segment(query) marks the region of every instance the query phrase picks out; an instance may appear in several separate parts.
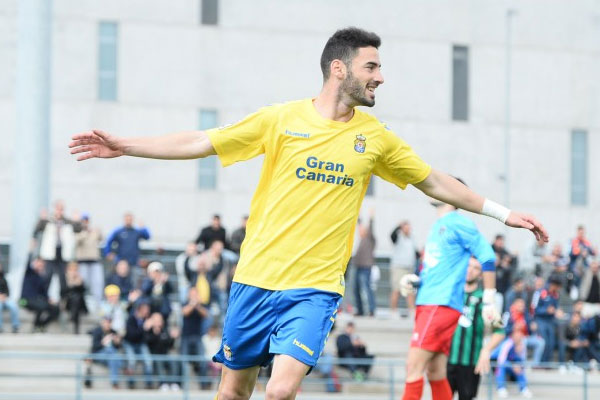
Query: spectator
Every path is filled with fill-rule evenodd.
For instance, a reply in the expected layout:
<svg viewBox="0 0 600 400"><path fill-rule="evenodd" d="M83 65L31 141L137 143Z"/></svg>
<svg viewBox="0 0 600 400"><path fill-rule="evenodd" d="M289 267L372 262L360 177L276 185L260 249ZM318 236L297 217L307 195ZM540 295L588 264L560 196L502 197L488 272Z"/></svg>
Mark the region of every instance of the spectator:
<svg viewBox="0 0 600 400"><path fill-rule="evenodd" d="M544 269L544 265L550 261L550 252L546 243L542 240L534 240L528 247L524 254L522 255L520 264L519 264L521 272L525 273L527 277L534 276L541 276Z"/></svg>
<svg viewBox="0 0 600 400"><path fill-rule="evenodd" d="M362 359L371 360L375 357L367 353L366 345L355 333L355 326L353 322L348 322L345 329L345 332L339 335L336 340L337 354L339 358ZM372 364L371 362L363 364L354 364L350 363L346 364L340 364L340 366L349 370L352 374L354 379L358 381L363 381L368 375Z"/></svg>
<svg viewBox="0 0 600 400"><path fill-rule="evenodd" d="M187 298L187 292L189 288L196 279L197 273L197 265L198 253L196 244L193 242L189 242L184 252L178 255L175 261L175 267L177 275L177 280L179 292L179 298L181 303L185 302Z"/></svg>
<svg viewBox="0 0 600 400"><path fill-rule="evenodd" d="M224 248L223 242L219 240L214 240L211 245L210 248L201 255L202 259L201 263L207 267L206 274L206 278L210 285L211 304L217 304L221 315L224 316L227 308L227 299L228 301L227 291L230 275L229 263L226 262L223 256ZM199 273L202 268L199 263Z"/></svg>
<svg viewBox="0 0 600 400"><path fill-rule="evenodd" d="M234 252L239 256L242 244L246 234L246 227L248 219L248 215L242 217L241 226L232 233L231 238L230 245L230 249Z"/></svg>
<svg viewBox="0 0 600 400"><path fill-rule="evenodd" d="M209 249L212 243L216 240L221 241L227 248L226 235L226 231L221 225L221 219L219 215L215 214L212 219L212 223L202 229L195 241L196 244L202 244L204 250Z"/></svg>
<svg viewBox="0 0 600 400"><path fill-rule="evenodd" d="M10 292L7 280L6 280L2 264L0 262L0 333L4 332L3 331L3 310L6 309L9 311L12 328L12 333L18 333L20 325L19 315L19 311L17 306L15 302L10 299Z"/></svg>
<svg viewBox="0 0 600 400"><path fill-rule="evenodd" d="M61 297L65 299L66 306L66 310L71 312L71 320L74 325L74 333L79 335L80 319L81 314L87 314L88 311L86 306L84 297L85 295L85 288L82 277L79 272L79 268L77 263L73 261L67 265L66 276L66 286L64 292Z"/></svg>
<svg viewBox="0 0 600 400"><path fill-rule="evenodd" d="M76 234L76 242L75 257L79 265L82 278L85 285L90 291L93 300L93 306L97 307L102 300L102 295L104 287L104 268L101 262L100 245L102 238L100 230L91 228L89 222L89 215L84 214L81 219L81 231Z"/></svg>
<svg viewBox="0 0 600 400"><path fill-rule="evenodd" d="M516 269L515 259L508 251L505 247L505 240L503 235L497 234L493 243L492 247L496 255L496 260L495 264L496 268L496 277L497 299L498 306L500 310L504 309L504 295L510 286Z"/></svg>
<svg viewBox="0 0 600 400"><path fill-rule="evenodd" d="M84 383L87 388L92 388L92 363L98 363L109 367L109 377L112 387L116 389L120 386L118 384L119 372L122 366L122 360L118 358L119 352L121 345L121 338L117 332L112 328L110 315L105 315L101 320L99 325L90 332L92 336L92 344L91 351L92 357L86 360L86 375Z"/></svg>
<svg viewBox="0 0 600 400"><path fill-rule="evenodd" d="M584 308L583 313L588 317L600 315L600 264L598 260L592 260L589 265L583 276L580 287L580 299L584 301L583 309Z"/></svg>
<svg viewBox="0 0 600 400"><path fill-rule="evenodd" d="M557 277L551 276L548 282L548 287L537 292L534 296L532 303L534 310L535 321L539 333L545 341L544 351L542 357L543 362L553 361L553 353L556 343L555 339L557 326L557 318L561 318L563 313L558 307L561 287L563 283Z"/></svg>
<svg viewBox="0 0 600 400"><path fill-rule="evenodd" d="M125 335L126 312L120 299L120 290L118 286L113 284L105 286L104 292L106 300L100 303L100 309L101 317L111 319L111 329L113 330L121 336Z"/></svg>
<svg viewBox="0 0 600 400"><path fill-rule="evenodd" d="M184 304L182 309L183 319L183 323L181 335L180 354L187 356L198 356L203 357L206 355L202 340L203 334L202 330L203 322L209 317L209 313L206 307L209 304L201 302L198 290L195 286L189 289L188 294L188 299ZM206 363L202 362L193 362L192 365L197 376L204 377L206 374ZM205 387L204 381L200 384ZM216 350L215 352L211 354L216 354Z"/></svg>
<svg viewBox="0 0 600 400"><path fill-rule="evenodd" d="M47 325L58 317L59 313L59 309L55 302L49 298L48 293L49 282L46 277L45 265L45 261L39 257L32 260L30 255L27 265L23 282L20 304L29 310L35 312L35 316L33 328L33 332L42 332L46 330Z"/></svg>
<svg viewBox="0 0 600 400"><path fill-rule="evenodd" d="M137 267L140 253L139 242L150 238L150 231L145 227L141 221L138 228L134 227L134 215L127 212L124 216L124 225L115 229L108 237L106 243L104 250L104 255L110 260L126 260L131 267Z"/></svg>
<svg viewBox="0 0 600 400"><path fill-rule="evenodd" d="M585 228L582 224L577 227L577 233L575 238L571 241L570 258L570 267L571 271L575 270L577 266L581 266L588 267L588 257L596 255L597 251L585 236Z"/></svg>
<svg viewBox="0 0 600 400"><path fill-rule="evenodd" d="M65 288L65 271L66 263L73 260L75 255L75 233L80 230L80 226L78 222L68 219L64 215L64 203L59 200L55 202L53 215L49 218L43 212L35 227L33 235L36 242L39 238L39 256L46 262L46 275L49 282L55 274L59 277L60 291L63 292Z"/></svg>
<svg viewBox="0 0 600 400"><path fill-rule="evenodd" d="M598 350L595 348L594 343L590 343L589 334L594 331L589 329L590 325L590 320L583 320L581 315L578 311L572 314L566 329L565 336L567 343L567 349L570 354L570 359L577 363L587 362L593 359L597 362L600 361Z"/></svg>
<svg viewBox="0 0 600 400"><path fill-rule="evenodd" d="M172 292L172 288L168 280L168 273L166 272L162 263L156 261L149 264L148 269L148 277L143 281L141 289L142 295L148 298L150 302L151 313L160 312L165 320L167 320L171 312L171 308L169 296Z"/></svg>
<svg viewBox="0 0 600 400"><path fill-rule="evenodd" d="M523 329L517 325L510 335L494 352L492 358L497 359L496 378L499 398L508 398L508 393L506 386L506 375L509 375L517 380L522 397L531 398L532 394L528 388L524 365L522 365L525 360L526 349L522 334Z"/></svg>
<svg viewBox="0 0 600 400"><path fill-rule="evenodd" d="M563 283L563 287L567 288L567 292L573 279L573 274L569 272L569 258L563 254L562 247L558 242L553 247L553 248L542 274L538 275L547 279L551 276L558 277Z"/></svg>
<svg viewBox="0 0 600 400"><path fill-rule="evenodd" d="M150 329L153 321L149 320L150 312L150 307L148 303L144 301L138 301L134 306L134 312L129 317L126 324L126 333L124 339L123 345L127 358L127 368L125 373L130 376L134 374L136 362L136 355L141 356L144 366L144 372L146 379L146 389L152 389L152 375L153 371L152 358L146 342L146 334ZM131 379L128 383L130 390L135 387L135 382Z"/></svg>
<svg viewBox="0 0 600 400"><path fill-rule="evenodd" d="M116 265L115 270L109 277L107 280L107 285L115 285L119 287L120 291L121 300L126 302L129 298L130 294L133 290L133 285L131 280L130 273L129 264L127 260L123 259L118 261Z"/></svg>
<svg viewBox="0 0 600 400"><path fill-rule="evenodd" d="M504 312L508 312L510 308L513 304L516 299L521 299L526 300L527 296L527 293L522 275L518 274L514 279L512 286L507 290L504 296Z"/></svg>
<svg viewBox="0 0 600 400"><path fill-rule="evenodd" d="M391 283L390 308L394 315L398 303L400 292L400 280L404 275L415 273L418 254L418 250L414 241L411 235L411 224L407 221L402 221L399 226L395 228L391 235L391 239L394 244L394 246L390 262L390 275ZM412 316L415 308L415 295L411 293L406 298L408 312L408 316Z"/></svg>
<svg viewBox="0 0 600 400"><path fill-rule="evenodd" d="M151 327L146 333L146 341L152 355L166 356L173 347L175 340L179 335L177 328L174 328L169 331L165 325L165 321L161 313L157 312L151 315L150 319L151 323ZM155 371L159 378L159 389L163 391L172 390L176 391L180 390L180 386L177 381L179 380L177 373L177 363L173 360L158 359L154 361Z"/></svg>
<svg viewBox="0 0 600 400"><path fill-rule="evenodd" d="M355 267L355 271L354 292L357 311L355 315L360 316L365 315L364 310L361 293L364 292L367 294L368 310L370 316L374 316L375 312L375 296L370 284L371 280L371 269L375 262L374 255L374 251L376 242L373 232L373 227L374 209L369 210L369 225L363 224L359 219L358 224L358 230L360 241L356 252L353 259L353 263Z"/></svg>
<svg viewBox="0 0 600 400"><path fill-rule="evenodd" d="M221 344L221 333L219 330L217 325L211 325L206 334L202 335L202 343L204 350L205 357L208 357L207 368L210 378L217 381L221 375L222 367L220 363L212 361L212 356L218 352ZM211 385L209 381L203 381L203 387L210 389Z"/></svg>
<svg viewBox="0 0 600 400"><path fill-rule="evenodd" d="M512 331L515 329L521 329L524 339L526 349L531 348L533 349L533 355L532 366L538 366L542 359L545 347L545 340L537 334L537 326L536 322L531 320L530 315L525 306L525 300L521 298L516 298L510 307L509 318L507 324L507 330Z"/></svg>

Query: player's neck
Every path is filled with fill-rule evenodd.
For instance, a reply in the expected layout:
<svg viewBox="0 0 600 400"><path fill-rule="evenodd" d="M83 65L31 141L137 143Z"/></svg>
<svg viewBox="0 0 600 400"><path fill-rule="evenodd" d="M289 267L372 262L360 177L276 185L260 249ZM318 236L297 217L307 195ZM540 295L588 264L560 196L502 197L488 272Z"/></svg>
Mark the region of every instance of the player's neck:
<svg viewBox="0 0 600 400"><path fill-rule="evenodd" d="M471 284L467 282L465 285L465 292L467 293L471 293L475 291L478 287L478 283L476 282Z"/></svg>
<svg viewBox="0 0 600 400"><path fill-rule="evenodd" d="M338 95L338 91L326 85L325 85L320 93L313 101L313 105L318 113L324 118L340 122L347 122L351 120L354 115L354 107L348 104Z"/></svg>
<svg viewBox="0 0 600 400"><path fill-rule="evenodd" d="M456 211L456 210L453 206L446 204L444 204L437 207L437 209L438 219L450 213L451 212Z"/></svg>

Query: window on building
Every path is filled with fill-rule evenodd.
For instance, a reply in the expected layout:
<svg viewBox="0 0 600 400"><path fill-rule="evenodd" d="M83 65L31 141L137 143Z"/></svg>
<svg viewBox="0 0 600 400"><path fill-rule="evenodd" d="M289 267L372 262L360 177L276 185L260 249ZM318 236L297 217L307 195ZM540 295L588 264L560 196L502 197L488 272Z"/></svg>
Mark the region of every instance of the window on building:
<svg viewBox="0 0 600 400"><path fill-rule="evenodd" d="M587 205L587 166L588 162L587 145L588 136L587 131L578 129L572 131L571 138L571 205Z"/></svg>
<svg viewBox="0 0 600 400"><path fill-rule="evenodd" d="M217 157L208 157L199 159L198 187L201 189L216 189ZM205 130L217 127L217 110L200 110L199 115L199 130Z"/></svg>
<svg viewBox="0 0 600 400"><path fill-rule="evenodd" d="M468 47L464 46L453 46L452 63L452 119L456 121L468 121L469 99L469 65L468 60L469 56Z"/></svg>
<svg viewBox="0 0 600 400"><path fill-rule="evenodd" d="M98 70L98 99L106 101L115 101L117 98L117 52L118 30L117 23L111 22L100 22L99 27Z"/></svg>
<svg viewBox="0 0 600 400"><path fill-rule="evenodd" d="M218 0L201 0L201 21L202 25L218 25Z"/></svg>

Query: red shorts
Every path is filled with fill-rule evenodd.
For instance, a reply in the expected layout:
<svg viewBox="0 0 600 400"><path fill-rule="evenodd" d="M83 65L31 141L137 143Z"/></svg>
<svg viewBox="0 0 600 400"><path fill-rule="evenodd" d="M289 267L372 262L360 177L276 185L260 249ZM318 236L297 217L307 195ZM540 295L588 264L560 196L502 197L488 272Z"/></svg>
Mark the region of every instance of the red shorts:
<svg viewBox="0 0 600 400"><path fill-rule="evenodd" d="M446 306L430 305L422 305L416 307L416 313L415 324L411 340L411 347L421 348L428 351L439 353L449 354L452 338L458 322L461 313L454 309Z"/></svg>

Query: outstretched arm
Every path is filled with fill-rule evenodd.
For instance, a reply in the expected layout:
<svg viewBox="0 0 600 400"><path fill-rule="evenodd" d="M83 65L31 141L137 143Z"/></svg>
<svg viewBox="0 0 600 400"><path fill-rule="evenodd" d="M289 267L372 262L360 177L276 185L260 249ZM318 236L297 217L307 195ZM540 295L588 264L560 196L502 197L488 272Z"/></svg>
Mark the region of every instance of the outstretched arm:
<svg viewBox="0 0 600 400"><path fill-rule="evenodd" d="M187 159L202 158L216 153L205 131L192 131L175 133L156 137L148 137L130 138L118 137L99 130L91 131L74 135L70 144L71 154L82 154L76 159L80 161L95 158L112 158L125 155L137 157L172 160L177 159Z"/></svg>
<svg viewBox="0 0 600 400"><path fill-rule="evenodd" d="M548 240L548 235L543 225L532 216L506 209L486 199L480 195L474 192L454 178L442 172L432 169L428 177L421 182L413 185L427 195L443 202L465 210L480 214L491 216L500 220L507 225L512 227L529 229L535 236L537 240L542 239L547 242Z"/></svg>

